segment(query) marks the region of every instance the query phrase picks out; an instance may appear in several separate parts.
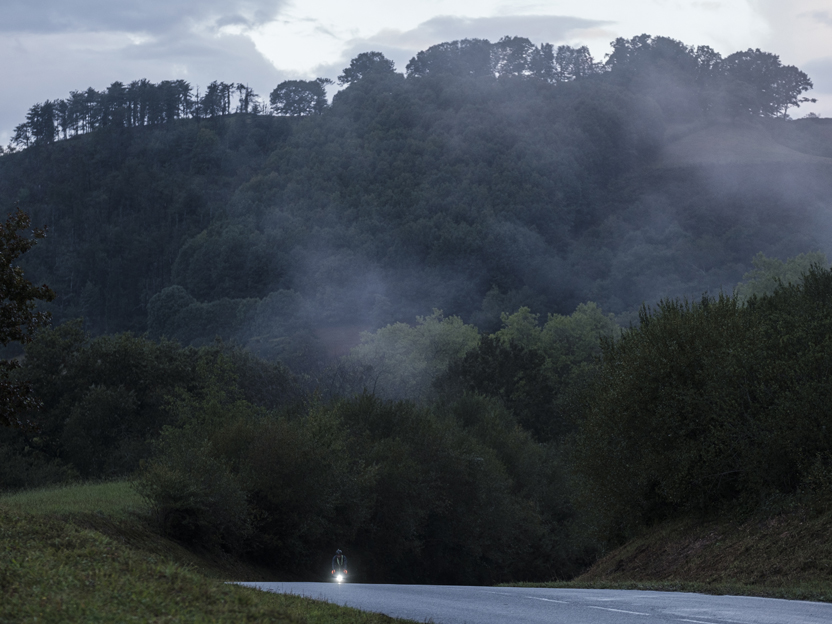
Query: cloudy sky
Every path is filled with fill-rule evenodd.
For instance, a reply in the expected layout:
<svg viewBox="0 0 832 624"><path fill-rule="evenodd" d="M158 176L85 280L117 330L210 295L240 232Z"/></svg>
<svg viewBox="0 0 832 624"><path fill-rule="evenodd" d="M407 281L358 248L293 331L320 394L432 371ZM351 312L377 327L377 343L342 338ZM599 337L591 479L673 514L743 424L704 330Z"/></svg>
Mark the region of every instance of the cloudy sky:
<svg viewBox="0 0 832 624"><path fill-rule="evenodd" d="M588 45L597 59L603 59L613 38L647 34L669 36L693 45L708 44L725 55L741 49L758 48L778 54L785 64L797 65L813 78L818 104L799 109L797 116L811 111L832 117L832 2L828 0L547 0L412 0L400 3L376 0L145 0L0 0L0 78L5 86L0 102L0 144L7 145L12 128L23 120L27 109L36 102L66 97L70 90L102 89L114 81L184 79L202 87L214 79L247 83L265 97L279 81L291 78L336 77L357 53L376 49L395 61L401 72L414 53L440 42L469 37L497 39L505 35L526 36L536 43Z"/></svg>

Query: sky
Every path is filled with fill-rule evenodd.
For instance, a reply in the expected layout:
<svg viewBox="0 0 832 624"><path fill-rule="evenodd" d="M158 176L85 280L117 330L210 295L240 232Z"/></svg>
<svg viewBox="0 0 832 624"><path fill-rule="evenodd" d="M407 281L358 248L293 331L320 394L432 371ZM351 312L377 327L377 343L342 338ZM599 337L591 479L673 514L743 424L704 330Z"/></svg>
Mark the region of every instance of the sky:
<svg viewBox="0 0 832 624"><path fill-rule="evenodd" d="M778 54L784 64L796 65L814 80L817 104L803 106L792 115L801 116L809 112L832 118L832 2L828 0L546 0L411 0L405 3L371 0L141 0L0 0L0 78L6 86L0 100L0 145L7 145L12 131L34 103L67 97L70 91L92 87L101 91L114 81L184 79L201 88L213 80L248 84L265 99L282 79L336 78L358 52L380 51L393 60L400 72L417 52L444 41L473 37L496 40L506 35L527 37L535 43L587 45L598 60L602 60L616 37L632 37L643 33L672 37L690 45L709 45L724 55L751 47Z"/></svg>

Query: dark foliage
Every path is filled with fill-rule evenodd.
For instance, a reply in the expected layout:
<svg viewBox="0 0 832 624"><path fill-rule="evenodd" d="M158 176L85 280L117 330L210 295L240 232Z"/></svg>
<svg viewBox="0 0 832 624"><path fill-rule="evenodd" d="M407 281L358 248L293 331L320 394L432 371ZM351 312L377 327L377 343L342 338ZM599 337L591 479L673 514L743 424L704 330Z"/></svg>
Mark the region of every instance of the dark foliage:
<svg viewBox="0 0 832 624"><path fill-rule="evenodd" d="M495 336L484 336L477 348L470 351L460 360L454 361L437 384L444 395L467 391L497 398L514 414L521 425L540 439L552 439L555 425L551 420L556 390L554 383L545 368L546 356L536 349L528 349L512 341L506 344Z"/></svg>
<svg viewBox="0 0 832 624"><path fill-rule="evenodd" d="M224 362L229 371L225 386L257 405L274 408L300 401L302 397L291 374L281 366L260 361L248 354L221 345L194 349L184 349L172 342L155 343L128 333L91 338L76 321L42 331L27 345L25 362L15 373L15 381L28 383L42 402L42 409L29 415L39 431L17 436L46 460L69 466L86 478L113 478L128 475L150 454L151 441L157 437L164 426L177 423L169 408L170 401L181 394L199 394L213 383L212 371L217 362Z"/></svg>
<svg viewBox="0 0 832 624"><path fill-rule="evenodd" d="M792 255L827 244L814 208L830 191L827 178L804 166L726 167L695 172L654 167L670 131L731 119L745 122L785 116L811 81L770 53L753 50L723 58L708 47L692 48L670 38L643 36L615 41L607 63L597 63L585 48L535 46L522 37L448 42L429 48L412 59L405 78L380 52L359 54L340 76L344 87L326 107L323 81L288 81L273 90L281 116L255 115L257 98L246 85L214 82L198 98L185 82L113 84L106 92L74 92L70 100L44 103L31 113L29 149L0 158L0 194L49 225L53 236L26 257L27 272L50 283L59 295L51 309L59 321L83 316L90 332L145 331L199 346L221 336L298 366L317 367L322 351L314 344L316 327L378 326L441 309L491 329L499 320L492 292L518 305L566 314L588 299L615 313L633 313L643 301L711 291L738 281L754 253ZM790 145L809 141L800 123L770 120L762 127ZM50 131L71 139L44 146ZM168 295L178 286L179 308Z"/></svg>
<svg viewBox="0 0 832 624"><path fill-rule="evenodd" d="M29 343L35 331L49 324L50 313L37 310L37 301L52 301L56 294L46 285L36 286L24 277L23 269L18 265L18 259L35 245L38 239L45 238L44 230L33 230L31 239L21 233L29 228L32 219L18 208L0 227L0 315L0 345L5 347L12 343ZM11 374L20 366L18 360L0 360L0 425L26 428L30 425L22 416L24 412L35 409L41 404L26 381L10 379Z"/></svg>
<svg viewBox="0 0 832 624"><path fill-rule="evenodd" d="M320 78L314 81L292 80L281 82L270 94L270 102L272 111L278 115L293 116L298 117L319 114L328 106L326 96L325 85L331 84L331 80Z"/></svg>
<svg viewBox="0 0 832 624"><path fill-rule="evenodd" d="M694 303L664 301L652 312L643 309L639 326L626 331L620 340L605 344L601 370L589 398L576 443L575 461L584 502L599 537L615 541L641 526L691 511L711 513L737 501L753 509L769 500L795 495L829 455L832 444L828 425L830 350L832 314L832 271L815 266L800 283L778 288L772 296L752 297L744 307L731 297L706 298Z"/></svg>
<svg viewBox="0 0 832 624"><path fill-rule="evenodd" d="M416 408L413 404L384 402L367 394L314 407L299 417L257 413L248 405L217 394L196 404L180 404L183 428L165 432L157 455L142 472L136 485L154 506L164 529L171 535L205 544L212 540L225 549L254 548L253 558L309 574L322 573L329 560L321 556L338 545L348 549L356 578L367 581L479 583L573 573L564 521L570 516L556 460L550 450L533 442L508 413L486 400L469 398L439 411Z"/></svg>

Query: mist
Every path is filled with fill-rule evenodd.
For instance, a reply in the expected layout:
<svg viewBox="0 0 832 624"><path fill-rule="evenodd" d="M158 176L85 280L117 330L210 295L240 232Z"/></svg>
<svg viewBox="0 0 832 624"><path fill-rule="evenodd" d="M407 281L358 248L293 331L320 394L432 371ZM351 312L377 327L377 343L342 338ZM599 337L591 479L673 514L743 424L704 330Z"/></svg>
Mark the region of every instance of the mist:
<svg viewBox="0 0 832 624"><path fill-rule="evenodd" d="M811 251L830 253L829 205L832 125L820 118L792 119L811 80L770 53L748 50L724 58L707 47L646 35L614 41L607 61L597 62L585 47L535 45L522 37L445 42L418 53L401 73L378 52L355 57L331 103L301 116L283 116L272 92L272 110L250 110L231 101L219 108L187 91L178 117L131 117L127 128L111 124L65 140L41 132L37 115L29 119L29 148L1 158L3 197L15 198L54 234L29 259L31 270L60 293L52 309L57 321L82 316L93 333L128 329L199 346L220 338L245 345L261 355L305 367L344 353L367 331L441 311L490 333L501 328L501 315L526 306L535 314L571 314L581 303L594 302L627 325L642 305L673 298L733 291L758 252L783 259ZM791 79L791 91L773 100L766 84ZM125 240L126 227L146 232L144 242ZM216 83L218 91L231 93L236 84ZM49 180L42 173L45 161L53 163ZM99 106L113 106L102 91ZM317 83L299 81L301 90Z"/></svg>

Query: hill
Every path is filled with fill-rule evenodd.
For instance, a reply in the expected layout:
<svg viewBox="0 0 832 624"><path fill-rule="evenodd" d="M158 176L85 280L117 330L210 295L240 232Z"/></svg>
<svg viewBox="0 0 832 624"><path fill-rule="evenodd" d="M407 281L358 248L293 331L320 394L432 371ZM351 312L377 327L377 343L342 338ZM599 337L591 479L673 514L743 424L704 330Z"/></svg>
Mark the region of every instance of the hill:
<svg viewBox="0 0 832 624"><path fill-rule="evenodd" d="M627 322L639 305L667 297L730 290L748 270L756 252L785 258L812 250L829 251L828 198L832 190L823 134L801 129L825 120L716 122L696 121L696 130L679 137L676 124L665 127L652 104L604 80L556 85L520 80L425 79L350 85L324 114L299 119L239 114L212 120L182 120L159 127L105 130L0 157L0 190L6 210L19 203L50 235L26 260L26 271L58 292L52 311L57 321L84 316L86 327L95 333L129 330L172 337L186 344L206 344L218 336L301 367L342 349L328 340L352 327L375 328L442 309L492 332L499 327L499 314L527 305L537 312L570 313L581 301L595 301Z"/></svg>
<svg viewBox="0 0 832 624"><path fill-rule="evenodd" d="M17 204L50 229L50 236L27 260L25 269L59 293L52 309L57 321L83 316L93 334L130 330L199 345L220 337L305 370L345 349L338 342L354 328L376 328L441 309L491 332L499 328L501 313L527 306L536 312L570 313L581 302L594 301L627 323L642 303L734 288L758 252L783 258L814 250L828 252L832 146L828 119L786 120L812 82L805 74L758 50L722 57L708 48L646 35L616 42L605 64L596 63L585 49L535 47L524 38L447 42L419 53L402 76L380 53L361 53L343 73L344 88L332 100L298 112L286 101L291 87L321 90L317 82L277 85L274 117L244 98L235 110L227 97L218 109L214 97L192 98L187 83L114 85L81 107L75 95L64 103L71 118L56 120L54 104L33 107L22 138L30 148L0 158L0 207L9 210ZM150 94L177 99L168 108L141 104Z"/></svg>

